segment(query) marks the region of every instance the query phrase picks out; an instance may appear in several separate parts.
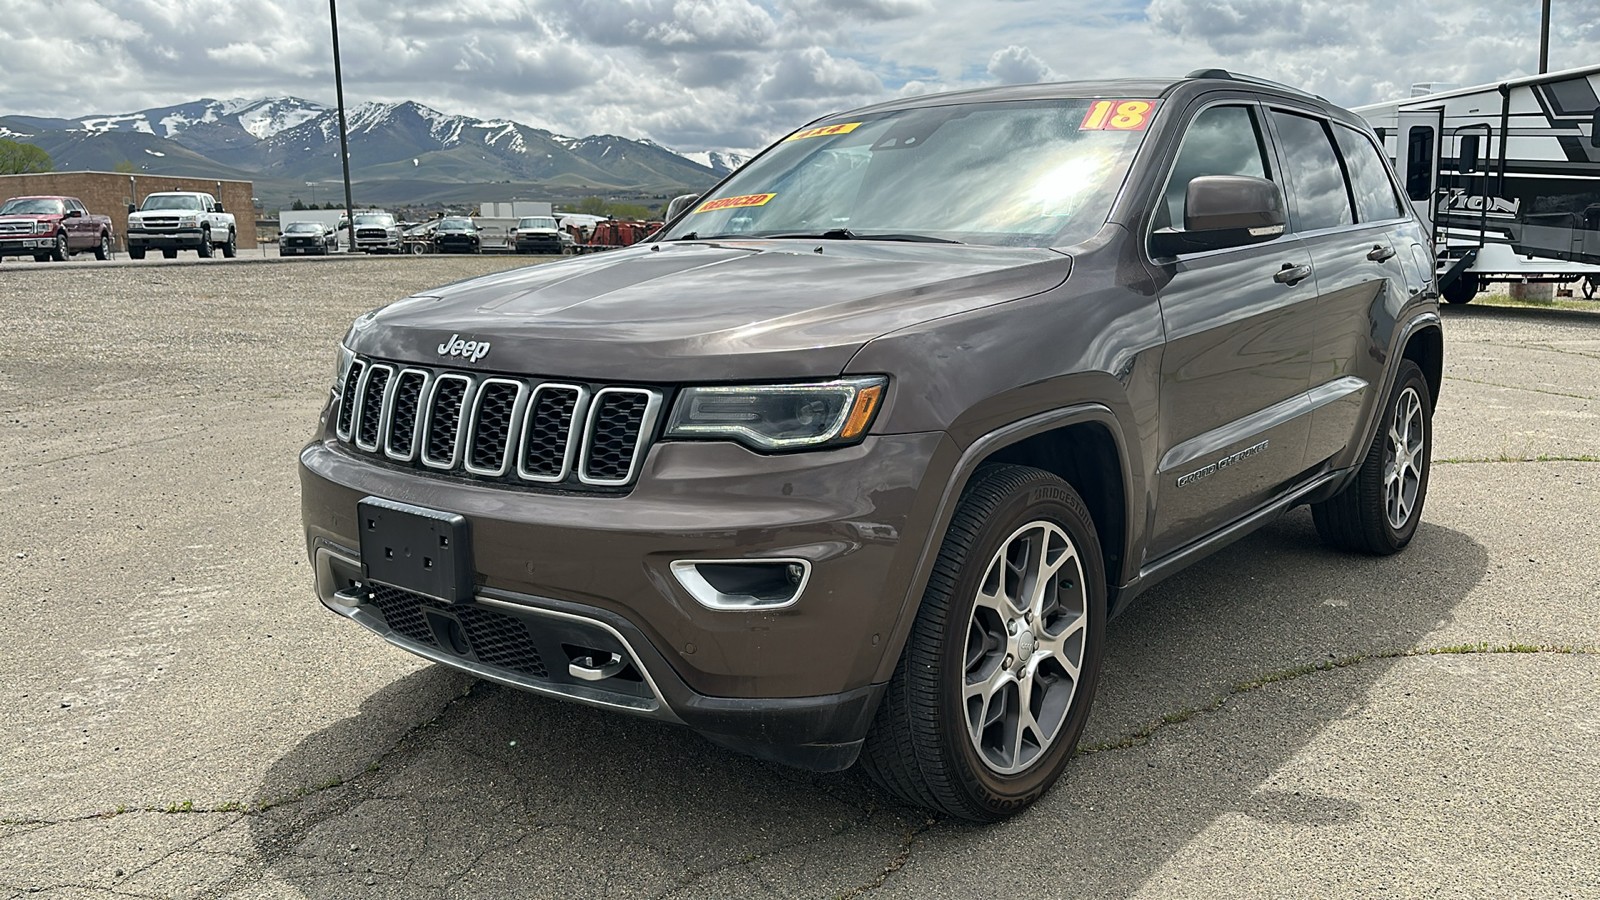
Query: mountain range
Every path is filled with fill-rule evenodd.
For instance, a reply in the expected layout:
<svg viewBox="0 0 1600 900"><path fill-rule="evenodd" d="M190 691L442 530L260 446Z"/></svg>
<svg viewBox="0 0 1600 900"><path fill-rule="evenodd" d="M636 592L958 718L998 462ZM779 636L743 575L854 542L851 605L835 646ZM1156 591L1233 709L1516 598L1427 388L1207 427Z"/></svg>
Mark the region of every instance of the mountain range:
<svg viewBox="0 0 1600 900"><path fill-rule="evenodd" d="M511 198L484 194L519 194L528 199L592 194L655 196L706 188L745 161L741 155L716 151L681 154L649 140L602 135L573 138L508 120L488 120L444 113L413 101L364 104L346 110L352 175L358 200L367 203L418 203ZM50 154L58 171L87 170L108 171L131 163L136 173L255 181L257 194L267 206L322 190L330 200L340 179L338 111L299 97L204 100L129 113L61 118L0 115L0 137L33 143Z"/></svg>

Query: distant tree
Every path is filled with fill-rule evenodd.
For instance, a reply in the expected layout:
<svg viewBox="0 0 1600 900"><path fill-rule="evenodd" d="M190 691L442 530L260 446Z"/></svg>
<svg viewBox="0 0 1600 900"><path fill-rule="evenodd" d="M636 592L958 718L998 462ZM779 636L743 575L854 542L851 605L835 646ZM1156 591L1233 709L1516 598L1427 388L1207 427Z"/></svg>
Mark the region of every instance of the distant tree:
<svg viewBox="0 0 1600 900"><path fill-rule="evenodd" d="M0 174L18 174L41 173L53 171L53 162L48 153L41 148L31 144L17 142L7 139L0 139Z"/></svg>
<svg viewBox="0 0 1600 900"><path fill-rule="evenodd" d="M123 160L116 163L113 167L113 171L122 174L133 174L137 171L135 166L130 160Z"/></svg>
<svg viewBox="0 0 1600 900"><path fill-rule="evenodd" d="M576 212L580 214L602 216L608 215L607 202L598 196L590 196L582 199L576 206Z"/></svg>
<svg viewBox="0 0 1600 900"><path fill-rule="evenodd" d="M291 211L303 211L307 209L306 205L300 199L296 198L291 205Z"/></svg>
<svg viewBox="0 0 1600 900"><path fill-rule="evenodd" d="M607 204L607 214L618 219L637 220L649 219L651 212L650 208L640 204L613 202Z"/></svg>

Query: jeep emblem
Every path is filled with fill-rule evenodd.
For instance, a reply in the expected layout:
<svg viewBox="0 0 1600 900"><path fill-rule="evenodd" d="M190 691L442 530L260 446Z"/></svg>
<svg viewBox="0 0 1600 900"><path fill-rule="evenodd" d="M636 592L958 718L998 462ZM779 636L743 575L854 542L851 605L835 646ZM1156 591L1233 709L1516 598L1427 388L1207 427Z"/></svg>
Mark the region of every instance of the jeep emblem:
<svg viewBox="0 0 1600 900"><path fill-rule="evenodd" d="M467 361L476 362L485 357L491 348L490 341L469 341L461 339L459 334L452 334L451 338L437 346L437 352L442 356L453 356L460 357Z"/></svg>

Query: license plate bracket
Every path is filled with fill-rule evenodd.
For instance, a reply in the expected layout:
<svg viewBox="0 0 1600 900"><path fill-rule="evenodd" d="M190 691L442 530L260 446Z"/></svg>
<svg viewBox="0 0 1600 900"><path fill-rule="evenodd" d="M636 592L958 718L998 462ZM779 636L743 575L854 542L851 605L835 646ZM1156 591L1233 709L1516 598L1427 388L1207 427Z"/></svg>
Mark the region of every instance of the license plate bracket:
<svg viewBox="0 0 1600 900"><path fill-rule="evenodd" d="M367 496L358 503L360 555L365 579L428 596L452 604L470 601L475 592L475 577L469 524L463 515Z"/></svg>

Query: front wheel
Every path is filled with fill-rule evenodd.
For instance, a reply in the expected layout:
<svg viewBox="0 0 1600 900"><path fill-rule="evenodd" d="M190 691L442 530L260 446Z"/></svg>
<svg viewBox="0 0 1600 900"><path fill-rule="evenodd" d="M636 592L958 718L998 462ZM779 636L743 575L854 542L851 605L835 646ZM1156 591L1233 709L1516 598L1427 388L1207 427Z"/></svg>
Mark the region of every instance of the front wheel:
<svg viewBox="0 0 1600 900"><path fill-rule="evenodd" d="M94 251L95 259L103 261L109 259L111 242L108 234L102 233L96 246Z"/></svg>
<svg viewBox="0 0 1600 900"><path fill-rule="evenodd" d="M861 760L878 785L903 800L967 820L983 822L1001 820L1029 806L1063 773L1088 717L1103 652L1107 581L1096 528L1082 500L1070 485L1048 472L1018 465L985 466L972 479L948 528L907 644L868 734Z"/></svg>
<svg viewBox="0 0 1600 900"><path fill-rule="evenodd" d="M226 241L222 247L223 257L231 259L237 257L237 249L236 232L230 228Z"/></svg>
<svg viewBox="0 0 1600 900"><path fill-rule="evenodd" d="M214 250L211 238L211 233L209 229L202 231L201 241L197 248L197 255L201 258L212 258Z"/></svg>
<svg viewBox="0 0 1600 900"><path fill-rule="evenodd" d="M55 242L49 255L49 260L57 262L64 262L69 258L70 254L67 235L62 231L56 235Z"/></svg>
<svg viewBox="0 0 1600 900"><path fill-rule="evenodd" d="M146 249L143 247L132 247L130 246L127 251L129 258L133 260L144 260L146 253Z"/></svg>
<svg viewBox="0 0 1600 900"><path fill-rule="evenodd" d="M1404 360L1394 387L1381 414L1378 430L1355 477L1335 496L1311 506L1314 523L1323 542L1340 549L1385 556L1398 552L1410 542L1418 526L1426 496L1430 470L1432 398L1426 379L1415 361Z"/></svg>

